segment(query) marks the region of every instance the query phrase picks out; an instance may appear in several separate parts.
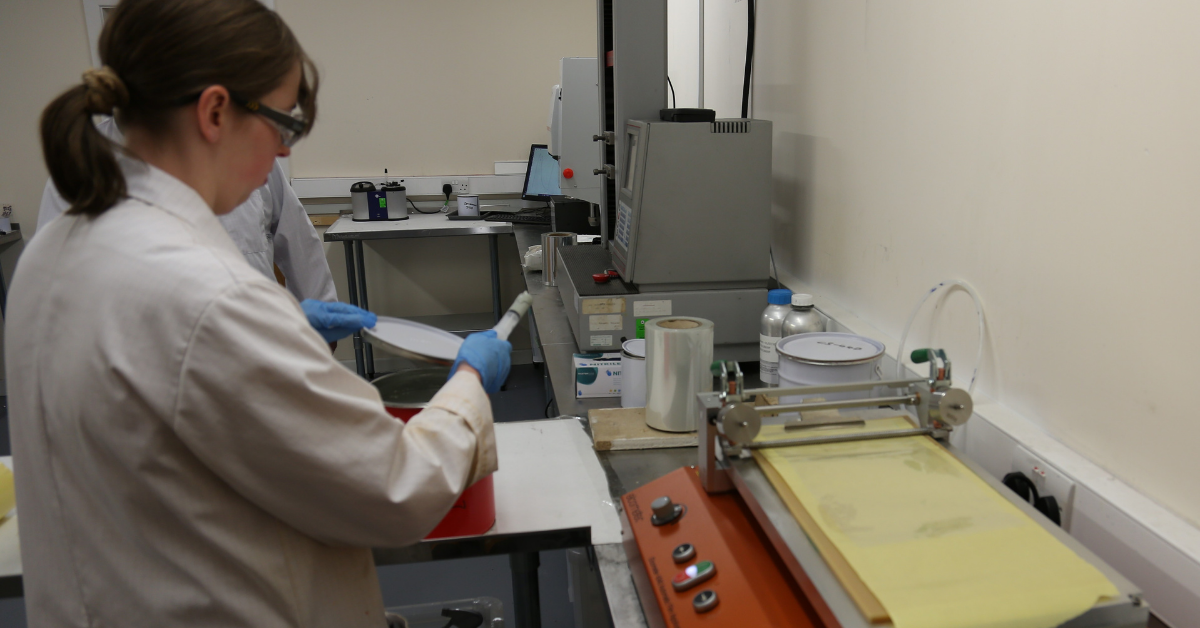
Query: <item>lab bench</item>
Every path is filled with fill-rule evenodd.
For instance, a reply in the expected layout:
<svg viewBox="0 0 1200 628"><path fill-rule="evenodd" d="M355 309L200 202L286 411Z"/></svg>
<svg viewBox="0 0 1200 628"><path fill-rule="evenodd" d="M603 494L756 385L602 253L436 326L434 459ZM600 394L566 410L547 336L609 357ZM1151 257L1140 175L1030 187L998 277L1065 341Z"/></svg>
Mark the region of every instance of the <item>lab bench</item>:
<svg viewBox="0 0 1200 628"><path fill-rule="evenodd" d="M547 392L552 394L560 415L586 417L589 410L601 408L614 408L620 406L620 398L595 398L579 399L575 397L572 355L578 351L557 286L544 286L541 271L522 270L526 288L533 297L530 325L536 362L539 356L544 363L544 375L547 379ZM530 246L541 244L541 234L549 231L548 226L512 225L518 253L521 257Z"/></svg>

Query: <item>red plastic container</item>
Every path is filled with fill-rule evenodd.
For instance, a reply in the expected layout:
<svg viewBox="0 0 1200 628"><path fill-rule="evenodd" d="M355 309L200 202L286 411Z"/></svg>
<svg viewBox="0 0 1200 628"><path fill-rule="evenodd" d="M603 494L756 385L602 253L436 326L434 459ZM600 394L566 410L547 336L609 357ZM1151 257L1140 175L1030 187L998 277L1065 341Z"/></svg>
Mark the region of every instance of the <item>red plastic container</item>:
<svg viewBox="0 0 1200 628"><path fill-rule="evenodd" d="M380 392L387 410L392 415L406 422L426 407L429 401L448 379L449 369L444 367L429 367L392 373L376 379L372 382ZM451 510L425 539L478 535L489 531L495 522L495 506L493 477L488 475L467 488L455 503Z"/></svg>

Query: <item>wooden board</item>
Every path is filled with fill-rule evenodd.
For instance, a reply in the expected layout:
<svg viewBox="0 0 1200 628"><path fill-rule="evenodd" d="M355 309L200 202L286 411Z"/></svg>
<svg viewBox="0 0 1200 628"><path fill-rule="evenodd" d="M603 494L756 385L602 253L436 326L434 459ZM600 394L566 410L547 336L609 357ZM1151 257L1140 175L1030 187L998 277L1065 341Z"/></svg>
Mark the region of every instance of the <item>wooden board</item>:
<svg viewBox="0 0 1200 628"><path fill-rule="evenodd" d="M887 611L861 579L843 555L821 529L803 505L796 497L783 478L763 456L756 449L753 454L757 463L793 516L818 550L835 576L867 620L871 623L884 623L890 619Z"/></svg>
<svg viewBox="0 0 1200 628"><path fill-rule="evenodd" d="M696 432L667 432L654 429L645 424L644 408L610 408L590 410L588 414L592 432L594 447L596 451L651 449L685 447L695 447L698 442Z"/></svg>
<svg viewBox="0 0 1200 628"><path fill-rule="evenodd" d="M314 227L327 227L331 225L340 218L340 214L315 214L311 215L308 215Z"/></svg>

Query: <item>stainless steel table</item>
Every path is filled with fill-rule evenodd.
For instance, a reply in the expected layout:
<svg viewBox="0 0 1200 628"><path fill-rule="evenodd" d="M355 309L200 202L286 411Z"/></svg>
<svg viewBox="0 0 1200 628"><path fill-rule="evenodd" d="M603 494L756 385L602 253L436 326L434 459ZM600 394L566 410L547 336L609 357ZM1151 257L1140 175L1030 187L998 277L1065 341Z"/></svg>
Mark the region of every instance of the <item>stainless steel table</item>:
<svg viewBox="0 0 1200 628"><path fill-rule="evenodd" d="M557 287L543 285L542 271L532 271L525 269L523 273L526 288L534 298L531 314L530 327L536 361L544 361L548 397L552 395L558 411L550 414L585 417L590 409L620 407L620 398L599 398L575 399L574 377L572 356L578 349ZM541 234L549 231L549 226L517 225L512 226L519 254L523 253L529 246L541 244Z"/></svg>
<svg viewBox="0 0 1200 628"><path fill-rule="evenodd" d="M406 220L357 222L349 216L341 217L325 231L324 238L325 242L343 242L345 245L349 303L369 310L366 285L363 246L364 240L377 240L474 235L487 235L489 240L492 293L492 310L489 324L478 315L453 315L446 317L409 317L415 320L454 331L475 331L489 328L497 322L503 313L501 307L498 248L498 235L513 232L513 225L507 222L469 221L450 221L445 214L422 214L412 213ZM356 366L359 375L372 380L375 374L372 347L364 343L360 332L353 335Z"/></svg>

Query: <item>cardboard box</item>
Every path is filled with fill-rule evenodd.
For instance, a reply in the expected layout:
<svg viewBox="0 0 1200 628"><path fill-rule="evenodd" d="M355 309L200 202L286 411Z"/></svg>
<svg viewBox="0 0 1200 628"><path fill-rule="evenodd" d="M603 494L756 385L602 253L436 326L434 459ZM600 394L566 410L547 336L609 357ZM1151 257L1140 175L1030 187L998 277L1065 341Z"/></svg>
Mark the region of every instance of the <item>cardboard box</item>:
<svg viewBox="0 0 1200 628"><path fill-rule="evenodd" d="M618 351L611 353L581 353L573 354L573 362L576 386L576 398L621 397L621 355Z"/></svg>

